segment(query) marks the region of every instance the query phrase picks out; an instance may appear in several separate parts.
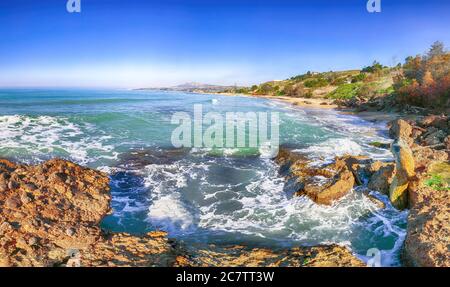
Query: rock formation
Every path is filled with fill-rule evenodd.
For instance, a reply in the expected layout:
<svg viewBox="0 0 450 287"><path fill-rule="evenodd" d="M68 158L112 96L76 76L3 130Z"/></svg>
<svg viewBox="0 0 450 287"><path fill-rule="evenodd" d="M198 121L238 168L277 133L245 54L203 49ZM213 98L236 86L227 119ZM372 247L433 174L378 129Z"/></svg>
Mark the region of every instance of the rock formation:
<svg viewBox="0 0 450 287"><path fill-rule="evenodd" d="M389 197L391 202L395 207L399 209L403 209L407 208L408 204L408 187L410 182L415 174L415 164L412 152L407 143L402 138L398 138L393 144L391 150L395 158L396 164L395 175L390 186L389 193Z"/></svg>
<svg viewBox="0 0 450 287"><path fill-rule="evenodd" d="M275 161L282 166L281 169L288 170L287 176L296 180L300 188L296 192L296 196L301 196L306 195L318 204L330 205L335 201L346 195L355 186L355 177L358 173L357 163L360 159L353 157L345 157L336 159L334 163L321 167L317 167L311 166L306 158L296 153L285 149L281 149Z"/></svg>
<svg viewBox="0 0 450 287"><path fill-rule="evenodd" d="M335 246L300 247L291 249L270 250L235 246L231 247L206 246L187 249L176 241L168 238L166 233L156 231L140 236L136 236L124 233L113 233L102 230L99 226L100 221L110 212L109 178L106 174L79 166L70 162L56 159L36 166L21 165L0 159L0 266L179 266L365 266L362 262L351 254L345 247Z"/></svg>
<svg viewBox="0 0 450 287"><path fill-rule="evenodd" d="M396 169L400 169L401 175L391 184L391 192L397 192L401 190L401 203L399 207L404 207L405 194L407 197L409 210L407 233L403 254L405 264L415 266L450 266L450 199L449 195L450 184L446 181L440 189L426 184L427 180L434 174L450 174L450 168L449 157L450 151L446 143L446 139L450 131L450 120L448 116L440 116L430 115L416 122L407 123L398 121L392 125L391 134L395 136L400 144L393 147L396 158ZM435 165L441 167L439 171L434 170ZM397 197L393 196L394 204ZM407 183L407 189L403 188Z"/></svg>

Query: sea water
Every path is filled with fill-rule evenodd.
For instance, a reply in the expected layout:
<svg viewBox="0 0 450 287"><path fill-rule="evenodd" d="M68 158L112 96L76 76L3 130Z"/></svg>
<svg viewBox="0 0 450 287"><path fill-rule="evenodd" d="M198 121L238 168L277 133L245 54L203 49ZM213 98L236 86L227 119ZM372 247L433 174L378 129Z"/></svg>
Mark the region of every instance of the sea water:
<svg viewBox="0 0 450 287"><path fill-rule="evenodd" d="M111 179L113 214L104 219L102 227L109 230L140 234L154 230L165 230L172 237L189 244L238 244L276 248L334 243L348 246L354 254L365 260L367 251L372 248L380 249L382 264L386 266L400 265L399 255L405 234L407 212L397 212L383 195L373 193L388 206L380 210L357 188L332 206L319 206L306 197L294 197L292 188L279 173L279 168L273 161L250 149L227 149L218 154L215 150L199 148L173 150L170 139L175 126L171 124L171 116L177 112L193 113L194 104L202 104L205 112L278 112L280 116L280 144L308 156L313 165L322 165L343 154L366 155L378 160L393 160L388 151L370 146L373 141L389 142L384 123L374 123L330 110L300 109L278 101L247 97L191 94L178 92L112 90L96 90L16 89L12 90L0 90L0 157L27 163L38 163L54 157L61 157L108 173Z"/></svg>

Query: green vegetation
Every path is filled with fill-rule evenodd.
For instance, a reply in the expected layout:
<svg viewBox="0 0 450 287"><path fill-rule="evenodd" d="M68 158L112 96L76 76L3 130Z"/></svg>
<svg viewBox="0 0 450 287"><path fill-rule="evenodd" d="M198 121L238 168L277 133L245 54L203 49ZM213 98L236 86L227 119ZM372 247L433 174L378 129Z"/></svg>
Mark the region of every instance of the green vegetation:
<svg viewBox="0 0 450 287"><path fill-rule="evenodd" d="M316 79L307 80L304 82L304 86L308 88L315 88L324 87L328 85L329 85L329 81L323 78L318 78Z"/></svg>
<svg viewBox="0 0 450 287"><path fill-rule="evenodd" d="M450 164L445 162L440 162L433 164L430 168L430 179L429 179L425 181L425 185L439 191L450 191Z"/></svg>
<svg viewBox="0 0 450 287"><path fill-rule="evenodd" d="M327 97L333 99L347 99L355 97L357 95L361 85L360 83L352 83L350 84L345 84L340 86L335 90L329 94L328 95Z"/></svg>
<svg viewBox="0 0 450 287"><path fill-rule="evenodd" d="M375 61L374 61L372 65L364 68L362 70L363 73L376 73L388 68L388 67L381 65L379 62Z"/></svg>
<svg viewBox="0 0 450 287"><path fill-rule="evenodd" d="M440 175L432 175L431 179L429 179L424 183L428 186L438 191L450 191L450 185L448 185Z"/></svg>

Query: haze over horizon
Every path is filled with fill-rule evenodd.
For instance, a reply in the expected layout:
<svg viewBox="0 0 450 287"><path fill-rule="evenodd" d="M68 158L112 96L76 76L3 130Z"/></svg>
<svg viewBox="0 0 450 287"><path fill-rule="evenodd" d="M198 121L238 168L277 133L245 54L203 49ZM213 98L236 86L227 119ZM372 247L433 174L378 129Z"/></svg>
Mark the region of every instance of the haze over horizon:
<svg viewBox="0 0 450 287"><path fill-rule="evenodd" d="M450 4L438 0L424 1L382 1L382 13L367 13L365 0L331 1L320 0L312 1L293 0L270 1L236 1L175 0L157 1L81 0L82 13L67 13L65 0L58 1L46 0L0 1L0 87L91 87L136 88L177 85L187 82L227 85L250 85L270 80L283 79L309 71L320 71L358 69L377 60L386 65L395 65L408 56L425 52L434 41L439 40L450 46L450 16Z"/></svg>

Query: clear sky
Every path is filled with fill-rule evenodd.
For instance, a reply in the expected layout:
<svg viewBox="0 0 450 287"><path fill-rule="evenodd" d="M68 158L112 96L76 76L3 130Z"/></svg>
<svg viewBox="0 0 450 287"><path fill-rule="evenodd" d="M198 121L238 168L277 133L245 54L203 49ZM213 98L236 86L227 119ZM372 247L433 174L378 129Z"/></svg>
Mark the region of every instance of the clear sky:
<svg viewBox="0 0 450 287"><path fill-rule="evenodd" d="M376 59L387 65L397 64L407 56L422 53L437 39L450 46L450 1L436 0L382 0L382 12L374 14L367 13L366 6L367 0L278 0L271 1L221 0L125 0L81 0L81 13L70 14L66 10L66 0L0 0L0 86L45 87L119 87L128 88L171 85L191 81L219 84L231 84L246 85L274 79L283 79L309 71L322 71L360 68Z"/></svg>

